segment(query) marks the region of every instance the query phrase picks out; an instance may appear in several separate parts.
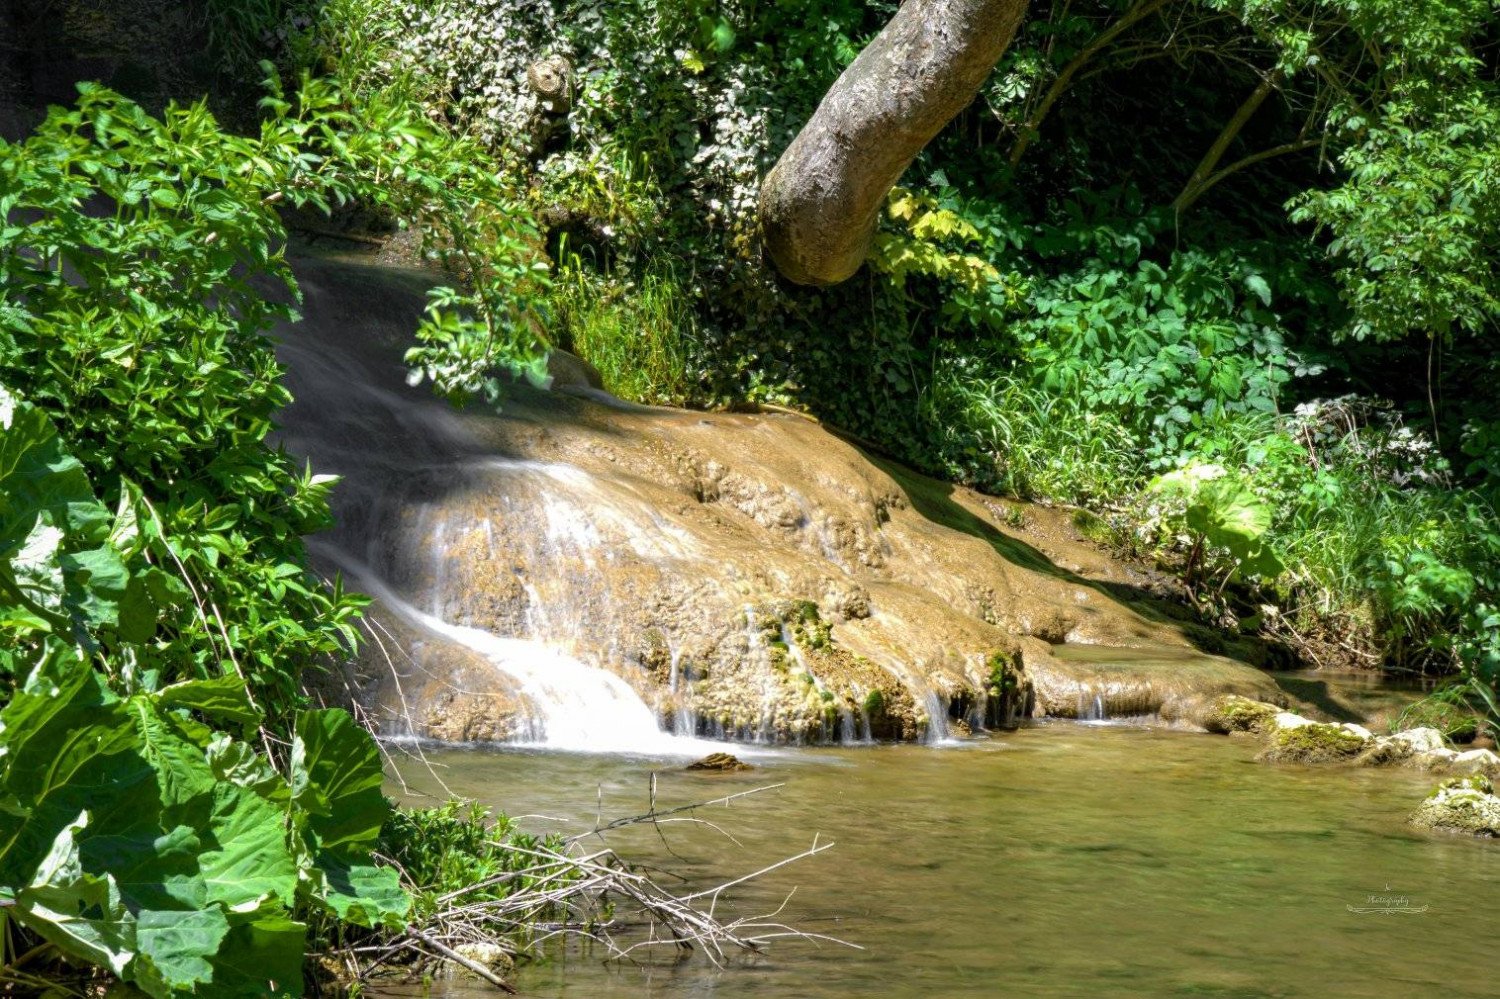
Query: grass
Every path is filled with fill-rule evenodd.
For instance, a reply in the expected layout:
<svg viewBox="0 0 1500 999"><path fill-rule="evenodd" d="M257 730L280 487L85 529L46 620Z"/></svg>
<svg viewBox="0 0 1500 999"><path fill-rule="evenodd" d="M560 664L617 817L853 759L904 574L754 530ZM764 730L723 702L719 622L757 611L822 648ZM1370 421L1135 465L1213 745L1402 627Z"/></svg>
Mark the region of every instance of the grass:
<svg viewBox="0 0 1500 999"><path fill-rule="evenodd" d="M1122 484L1143 482L1147 471L1136 435L1109 414L1092 413L1072 398L1045 393L1010 375L980 375L966 370L962 359L940 361L922 402L923 414L949 464L958 466L968 478L993 491L1025 498L1043 498L1078 504L1098 503L1119 495Z"/></svg>
<svg viewBox="0 0 1500 999"><path fill-rule="evenodd" d="M652 404L682 404L695 395L696 380L688 366L696 331L694 312L674 274L668 270L651 271L637 281L595 276L579 266L559 274L551 302L558 342L598 368L609 391L624 399Z"/></svg>

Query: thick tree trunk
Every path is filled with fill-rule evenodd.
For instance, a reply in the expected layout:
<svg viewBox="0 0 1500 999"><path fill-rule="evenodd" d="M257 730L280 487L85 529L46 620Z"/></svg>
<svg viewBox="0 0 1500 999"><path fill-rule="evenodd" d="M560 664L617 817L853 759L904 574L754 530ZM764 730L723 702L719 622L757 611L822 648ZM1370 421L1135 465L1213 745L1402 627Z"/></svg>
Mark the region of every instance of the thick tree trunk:
<svg viewBox="0 0 1500 999"><path fill-rule="evenodd" d="M766 178L760 194L760 216L767 252L783 275L800 284L831 285L853 276L865 259L886 194L920 150L967 105L1009 43L1025 11L1027 0L907 0L889 23L835 82L814 114Z"/></svg>

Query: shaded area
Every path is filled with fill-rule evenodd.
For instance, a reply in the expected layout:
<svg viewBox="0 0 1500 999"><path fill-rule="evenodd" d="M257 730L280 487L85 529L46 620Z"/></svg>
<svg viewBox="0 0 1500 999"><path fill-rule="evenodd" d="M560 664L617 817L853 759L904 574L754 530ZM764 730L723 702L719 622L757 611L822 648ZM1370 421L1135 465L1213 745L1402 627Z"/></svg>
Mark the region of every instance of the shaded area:
<svg viewBox="0 0 1500 999"><path fill-rule="evenodd" d="M1279 688L1287 693L1298 705L1309 706L1322 715L1337 722L1355 722L1377 730L1383 729L1407 707L1419 700L1432 686L1432 682L1419 680L1403 681L1375 673L1318 674L1308 673L1273 673L1272 677Z"/></svg>
<svg viewBox="0 0 1500 999"><path fill-rule="evenodd" d="M1062 568L1037 547L1007 533L954 500L960 487L929 477L887 458L867 453L866 458L898 482L921 515L936 523L983 540L1004 559L1028 570L1043 573L1074 584L1086 586L1123 603L1152 621L1177 628L1198 649L1208 655L1226 655L1264 665L1274 652L1266 643L1252 637L1227 634L1198 623L1187 606L1164 599L1147 587L1119 579L1104 579L1084 575Z"/></svg>

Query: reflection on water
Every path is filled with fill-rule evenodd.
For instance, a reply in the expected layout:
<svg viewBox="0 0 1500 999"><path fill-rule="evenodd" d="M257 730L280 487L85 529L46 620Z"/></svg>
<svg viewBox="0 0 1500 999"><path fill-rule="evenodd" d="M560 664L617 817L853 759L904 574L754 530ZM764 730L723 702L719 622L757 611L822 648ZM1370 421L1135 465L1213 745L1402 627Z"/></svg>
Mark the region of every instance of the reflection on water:
<svg viewBox="0 0 1500 999"><path fill-rule="evenodd" d="M740 912L774 909L795 886L785 917L864 946L864 952L787 943L744 965L717 970L697 959L674 968L610 968L588 954L569 954L521 973L523 994L542 997L722 996L727 997L1017 996L1492 997L1499 965L1491 921L1500 897L1500 847L1417 832L1402 821L1435 778L1409 772L1275 768L1254 764L1251 741L1148 730L1054 724L944 750L909 747L780 751L759 756L753 774L700 776L663 764L657 802L665 807L779 781L786 786L705 815L735 834L740 846L703 826L668 827L668 849L649 827L624 829L609 840L622 854L702 881L732 877L808 847L815 834L838 843L831 852L778 873L739 896ZM592 827L602 794L604 819L645 811L652 760L570 754L452 751L428 755L449 788L511 811L570 820L561 828L582 831ZM1372 894L1406 896L1421 913L1357 913ZM403 767L413 789L437 791L433 778L414 765ZM559 828L554 820L529 819L530 828ZM491 995L454 986L449 997Z"/></svg>

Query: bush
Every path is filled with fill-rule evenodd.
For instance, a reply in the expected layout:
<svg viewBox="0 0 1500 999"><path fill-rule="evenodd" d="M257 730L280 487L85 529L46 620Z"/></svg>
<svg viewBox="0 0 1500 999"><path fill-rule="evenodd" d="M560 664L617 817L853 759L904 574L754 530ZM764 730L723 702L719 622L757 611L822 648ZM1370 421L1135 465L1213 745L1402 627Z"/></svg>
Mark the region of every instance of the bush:
<svg viewBox="0 0 1500 999"><path fill-rule="evenodd" d="M427 234L441 259L464 263L465 290L440 289L412 359L449 395L490 391L499 367L535 372L545 361L526 315L537 284L520 214L466 144L431 128L418 109L385 90L351 102L336 81L306 81L290 99L273 83L260 133L247 139L223 132L203 105L170 106L160 120L105 88L83 84L77 109L56 109L26 142L0 145L0 664L0 844L0 921L9 945L46 940L61 958L91 963L157 998L204 992L226 995L301 994L303 955L335 936L403 929L412 904L392 868L375 864L371 852L387 815L379 748L346 712L303 710L302 670L353 649L362 599L322 582L308 570L302 538L326 525L332 478L299 469L269 440L274 412L289 401L266 329L293 316L296 288L283 256L278 201L326 208L357 196L381 201ZM38 980L7 963L0 978L29 987Z"/></svg>

